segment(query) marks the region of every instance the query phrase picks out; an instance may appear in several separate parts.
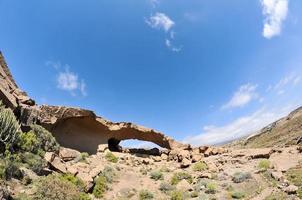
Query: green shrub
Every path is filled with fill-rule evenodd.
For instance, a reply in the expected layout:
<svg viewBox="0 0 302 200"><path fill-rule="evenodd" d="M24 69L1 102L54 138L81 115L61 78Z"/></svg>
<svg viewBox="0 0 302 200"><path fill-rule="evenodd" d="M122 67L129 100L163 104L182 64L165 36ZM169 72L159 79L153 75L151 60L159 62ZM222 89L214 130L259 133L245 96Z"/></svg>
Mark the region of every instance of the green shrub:
<svg viewBox="0 0 302 200"><path fill-rule="evenodd" d="M32 153L26 152L24 154L23 152L20 156L22 163L25 163L26 167L30 169L39 175L41 175L43 171L44 168L47 167L47 162L42 158L38 155Z"/></svg>
<svg viewBox="0 0 302 200"><path fill-rule="evenodd" d="M80 194L77 189L76 186L69 182L61 179L58 177L54 175L48 175L50 176L40 178L35 184L35 189L33 197L34 200L55 200L53 199L60 200L75 200L79 199Z"/></svg>
<svg viewBox="0 0 302 200"><path fill-rule="evenodd" d="M113 163L117 163L118 161L118 157L117 157L111 152L107 152L105 156L106 160Z"/></svg>
<svg viewBox="0 0 302 200"><path fill-rule="evenodd" d="M293 184L299 187L302 187L302 168L293 168L295 169L290 169L286 172L286 176L289 181Z"/></svg>
<svg viewBox="0 0 302 200"><path fill-rule="evenodd" d="M56 140L51 133L41 126L39 125L32 125L31 127L32 131L36 134L37 140L38 140L40 144L40 148L47 152L58 152L60 147Z"/></svg>
<svg viewBox="0 0 302 200"><path fill-rule="evenodd" d="M109 183L113 183L114 180L116 176L116 174L114 170L115 169L109 166L105 166L105 167L101 174L105 177L107 182Z"/></svg>
<svg viewBox="0 0 302 200"><path fill-rule="evenodd" d="M90 196L87 194L83 192L81 192L79 196L79 200L92 200Z"/></svg>
<svg viewBox="0 0 302 200"><path fill-rule="evenodd" d="M66 181L71 183L75 186L76 186L79 191L84 191L85 187L85 185L83 181L77 177L69 173L65 174L63 174L58 177L63 181Z"/></svg>
<svg viewBox="0 0 302 200"><path fill-rule="evenodd" d="M24 193L19 193L19 195L18 193L14 199L15 200L33 200L30 196Z"/></svg>
<svg viewBox="0 0 302 200"><path fill-rule="evenodd" d="M18 122L15 117L14 113L10 110L12 109L4 108L1 101L0 104L0 142L4 148L5 146L9 147L13 146L18 134L19 129L20 131L20 126ZM2 148L2 152L0 153L4 153L5 149Z"/></svg>
<svg viewBox="0 0 302 200"><path fill-rule="evenodd" d="M232 198L237 199L241 199L245 197L245 194L241 192L232 192L231 195Z"/></svg>
<svg viewBox="0 0 302 200"><path fill-rule="evenodd" d="M247 180L247 179L251 179L251 174L247 172L235 172L237 173L233 174L232 181L235 183L241 183Z"/></svg>
<svg viewBox="0 0 302 200"><path fill-rule="evenodd" d="M258 168L261 170L265 171L269 169L271 164L269 160L261 160L258 164Z"/></svg>
<svg viewBox="0 0 302 200"><path fill-rule="evenodd" d="M20 165L20 163L7 159L3 161L2 161L0 165L0 175L2 179L7 180L11 180L13 178L20 180L23 178L23 174L21 170L19 169Z"/></svg>
<svg viewBox="0 0 302 200"><path fill-rule="evenodd" d="M188 181L188 183L192 183L193 181L193 180L191 175L185 172L177 172L179 173L175 173L172 178L171 180L171 184L173 185L177 185L180 181L184 179Z"/></svg>
<svg viewBox="0 0 302 200"><path fill-rule="evenodd" d="M169 199L174 200L184 200L185 199L184 195L182 191L173 191L171 194L171 198Z"/></svg>
<svg viewBox="0 0 302 200"><path fill-rule="evenodd" d="M300 188L299 189L297 192L298 197L301 199L302 199L302 187Z"/></svg>
<svg viewBox="0 0 302 200"><path fill-rule="evenodd" d="M157 181L159 180L163 180L164 178L164 176L162 172L158 171L154 171L150 173L150 178L153 179Z"/></svg>
<svg viewBox="0 0 302 200"><path fill-rule="evenodd" d="M207 181L199 180L194 186L194 190L198 192L202 191L205 187L206 189L206 186L208 182Z"/></svg>
<svg viewBox="0 0 302 200"><path fill-rule="evenodd" d="M217 190L217 184L212 182L208 183L207 183L206 187L206 191L205 192L209 194L215 194Z"/></svg>
<svg viewBox="0 0 302 200"><path fill-rule="evenodd" d="M155 198L154 197L154 196L150 191L146 190L143 190L139 192L139 200L147 200Z"/></svg>
<svg viewBox="0 0 302 200"><path fill-rule="evenodd" d="M32 131L26 133L22 133L19 135L17 144L19 148L23 151L35 153L37 153L40 148L40 144L37 138L35 133Z"/></svg>
<svg viewBox="0 0 302 200"><path fill-rule="evenodd" d="M208 168L207 164L204 162L198 162L194 164L193 167L193 171L198 171L198 172L207 170Z"/></svg>
<svg viewBox="0 0 302 200"><path fill-rule="evenodd" d="M175 189L175 187L168 183L164 182L162 182L159 187L159 190L162 192L167 194L169 192Z"/></svg>
<svg viewBox="0 0 302 200"><path fill-rule="evenodd" d="M101 176L98 177L96 181L95 185L93 189L93 193L96 198L100 198L104 196L103 195L106 191L108 189L106 177L105 177L101 175Z"/></svg>

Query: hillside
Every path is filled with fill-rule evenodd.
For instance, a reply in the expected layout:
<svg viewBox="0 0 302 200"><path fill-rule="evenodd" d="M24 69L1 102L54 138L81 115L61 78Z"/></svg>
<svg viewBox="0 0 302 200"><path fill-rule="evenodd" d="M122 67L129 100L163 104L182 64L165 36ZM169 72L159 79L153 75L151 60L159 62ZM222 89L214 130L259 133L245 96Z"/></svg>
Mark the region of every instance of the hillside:
<svg viewBox="0 0 302 200"><path fill-rule="evenodd" d="M265 127L258 132L246 138L236 141L235 141L230 144L225 146L227 146L249 148L277 147L284 147L286 146L302 144L302 106L292 112L287 116Z"/></svg>

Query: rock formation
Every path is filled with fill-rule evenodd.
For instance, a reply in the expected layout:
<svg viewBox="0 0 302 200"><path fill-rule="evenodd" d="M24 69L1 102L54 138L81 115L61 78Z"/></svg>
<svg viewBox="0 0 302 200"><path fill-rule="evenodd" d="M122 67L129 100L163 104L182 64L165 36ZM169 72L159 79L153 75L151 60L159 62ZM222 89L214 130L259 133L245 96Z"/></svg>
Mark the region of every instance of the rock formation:
<svg viewBox="0 0 302 200"><path fill-rule="evenodd" d="M117 123L111 122L101 117L96 116L94 112L84 109L58 106L38 105L23 91L19 89L13 78L1 52L0 53L0 98L6 106L14 110L24 129L33 123L38 123L53 133L59 143L63 146L90 153L95 153L99 144L108 144L110 150L119 150L119 143L123 140L134 139L152 142L166 149L184 149L188 148L188 145L184 145L165 135L152 129L147 128L130 123L124 122Z"/></svg>

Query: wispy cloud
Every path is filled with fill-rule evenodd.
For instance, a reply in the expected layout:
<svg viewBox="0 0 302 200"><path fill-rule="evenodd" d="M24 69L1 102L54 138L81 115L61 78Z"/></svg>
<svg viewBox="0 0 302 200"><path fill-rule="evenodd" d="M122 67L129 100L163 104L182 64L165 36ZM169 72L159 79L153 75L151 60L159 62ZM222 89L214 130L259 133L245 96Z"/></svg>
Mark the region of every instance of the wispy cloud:
<svg viewBox="0 0 302 200"><path fill-rule="evenodd" d="M168 16L166 14L157 12L153 15L152 15L147 19L144 21L152 28L154 28L159 30L163 30L166 32L167 36L165 40L165 44L167 48L174 52L180 52L182 49L182 47L177 47L173 44L173 40L175 40L175 37L176 33L171 29L175 26L175 22Z"/></svg>
<svg viewBox="0 0 302 200"><path fill-rule="evenodd" d="M302 79L301 75L295 73L291 73L291 74L286 76L283 78L276 84L274 86L272 89L277 92L278 95L281 95L285 93L288 88L288 86L292 86L292 87L296 86L300 83Z"/></svg>
<svg viewBox="0 0 302 200"><path fill-rule="evenodd" d="M241 114L230 122L220 126L210 125L204 126L202 133L185 138L183 142L189 143L196 146L201 145L211 145L231 141L255 133L267 125L283 117L296 108L301 105L302 94L296 91L300 91L302 86L301 82L302 78L301 73L291 73L285 76L275 83L270 85L261 93L256 92L257 86L258 85L248 84L240 86L231 99L225 106L226 108L242 106L254 99L258 99L261 104L253 111L246 114ZM286 93L288 95L279 95Z"/></svg>
<svg viewBox="0 0 302 200"><path fill-rule="evenodd" d="M220 108L223 109L229 109L233 108L242 107L244 106L253 100L258 98L259 96L256 91L257 87L257 85L252 84L248 83L239 87L239 89L235 92L230 100Z"/></svg>
<svg viewBox="0 0 302 200"><path fill-rule="evenodd" d="M87 96L86 88L86 84L84 80L79 78L78 74L74 73L75 72L70 71L70 66L68 65L64 65L64 66L59 62L47 61L45 65L50 66L54 68L57 72L56 78L57 88L68 92L72 95L75 96L79 93L83 96Z"/></svg>
<svg viewBox="0 0 302 200"><path fill-rule="evenodd" d="M296 106L290 106L288 107L275 109L273 110L263 107L253 113L249 115L243 116L223 126L218 127L214 126L205 126L202 134L190 137L185 138L183 142L191 144L195 146L202 145L212 145L234 140L248 135L254 133L262 128L267 125L275 121L284 116L294 109Z"/></svg>
<svg viewBox="0 0 302 200"><path fill-rule="evenodd" d="M171 50L175 52L180 52L182 48L183 47L175 47L172 43L170 39L166 39L165 43L167 47Z"/></svg>
<svg viewBox="0 0 302 200"><path fill-rule="evenodd" d="M288 11L288 4L289 0L261 0L261 2L263 9L263 15L265 16L263 32L263 36L268 39L272 39L271 38L280 34L282 29L282 24L285 19L286 19Z"/></svg>
<svg viewBox="0 0 302 200"><path fill-rule="evenodd" d="M155 14L150 16L150 18L146 20L146 22L150 27L158 29L162 29L166 31L167 33L175 24L175 22L170 19L166 14L162 13L157 13Z"/></svg>

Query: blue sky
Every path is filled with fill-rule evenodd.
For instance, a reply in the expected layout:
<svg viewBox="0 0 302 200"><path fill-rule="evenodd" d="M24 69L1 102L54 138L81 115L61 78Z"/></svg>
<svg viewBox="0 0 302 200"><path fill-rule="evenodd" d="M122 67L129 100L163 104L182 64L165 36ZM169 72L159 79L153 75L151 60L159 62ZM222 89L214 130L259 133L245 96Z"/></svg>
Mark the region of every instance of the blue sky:
<svg viewBox="0 0 302 200"><path fill-rule="evenodd" d="M109 1L91 0L56 0L48 1L32 0L28 1L0 0L0 20L1 28L0 47L18 84L36 100L38 104L48 104L74 106L94 110L97 114L113 121L129 121L158 130L181 141L188 142L195 145L219 143L246 135L285 115L302 104L302 2L298 0L230 0L226 1L214 0L113 0Z"/></svg>

